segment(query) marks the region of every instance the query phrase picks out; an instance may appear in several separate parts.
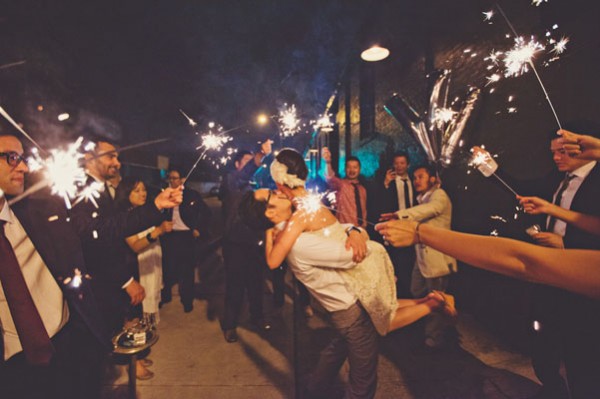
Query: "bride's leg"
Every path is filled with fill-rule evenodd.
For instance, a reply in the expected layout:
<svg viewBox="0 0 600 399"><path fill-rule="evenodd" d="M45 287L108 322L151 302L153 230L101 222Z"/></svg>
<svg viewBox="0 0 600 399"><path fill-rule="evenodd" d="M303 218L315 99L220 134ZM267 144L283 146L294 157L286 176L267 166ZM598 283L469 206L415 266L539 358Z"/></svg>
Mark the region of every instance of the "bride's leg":
<svg viewBox="0 0 600 399"><path fill-rule="evenodd" d="M440 306L440 302L437 298L431 297L426 297L425 300L412 300L406 299L398 301L399 305L400 306L400 301L404 303L407 301L411 301L414 303L407 306L400 307L396 310L396 313L390 324L388 332L398 329L413 323L418 320L430 314Z"/></svg>

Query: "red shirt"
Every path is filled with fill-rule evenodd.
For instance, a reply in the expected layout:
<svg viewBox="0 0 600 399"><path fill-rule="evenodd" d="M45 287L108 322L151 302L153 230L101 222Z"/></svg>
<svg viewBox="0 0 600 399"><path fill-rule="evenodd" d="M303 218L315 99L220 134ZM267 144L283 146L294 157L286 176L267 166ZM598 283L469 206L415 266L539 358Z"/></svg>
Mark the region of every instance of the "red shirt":
<svg viewBox="0 0 600 399"><path fill-rule="evenodd" d="M327 176L327 181L331 189L336 191L336 206L337 212L336 216L340 223L350 223L356 226L365 227L367 226L367 206L366 208L367 193L365 187L356 181L346 179L342 179L334 175L335 176ZM360 222L358 218L355 195L355 184L358 186L360 202L362 211L362 219Z"/></svg>

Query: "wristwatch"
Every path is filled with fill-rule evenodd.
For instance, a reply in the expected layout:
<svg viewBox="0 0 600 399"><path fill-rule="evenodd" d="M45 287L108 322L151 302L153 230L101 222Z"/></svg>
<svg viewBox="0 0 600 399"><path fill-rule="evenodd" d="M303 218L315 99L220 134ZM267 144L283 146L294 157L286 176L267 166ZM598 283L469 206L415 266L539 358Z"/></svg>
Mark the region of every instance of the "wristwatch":
<svg viewBox="0 0 600 399"><path fill-rule="evenodd" d="M361 233L361 229L355 226L349 226L345 231L347 235L348 236L349 236L351 231L358 231L356 232Z"/></svg>
<svg viewBox="0 0 600 399"><path fill-rule="evenodd" d="M151 233L147 233L146 238L150 243L156 242L157 240L157 238L153 238L151 235Z"/></svg>

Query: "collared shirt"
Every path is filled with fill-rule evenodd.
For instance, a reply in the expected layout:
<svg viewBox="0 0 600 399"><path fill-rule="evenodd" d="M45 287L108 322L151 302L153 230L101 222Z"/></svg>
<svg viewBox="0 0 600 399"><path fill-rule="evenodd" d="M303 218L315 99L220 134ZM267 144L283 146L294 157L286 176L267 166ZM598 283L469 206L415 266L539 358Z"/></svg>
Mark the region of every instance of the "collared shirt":
<svg viewBox="0 0 600 399"><path fill-rule="evenodd" d="M27 286L49 336L53 337L67 323L69 316L69 311L61 290L48 268L39 254L16 216L5 201L0 213L0 220L5 221L5 234L14 251L24 277ZM0 282L0 318L4 342L5 360L22 351L22 348L6 298Z"/></svg>
<svg viewBox="0 0 600 399"><path fill-rule="evenodd" d="M287 262L294 274L306 287L325 309L331 312L347 309L357 301L357 296L350 291L336 269L349 269L357 265L352 260L352 250L346 250L344 245L332 239L324 239L322 236L308 232L300 235L286 258Z"/></svg>
<svg viewBox="0 0 600 399"><path fill-rule="evenodd" d="M190 229L183 221L180 214L180 206L177 206L173 208L172 218L173 226L173 231L189 231Z"/></svg>
<svg viewBox="0 0 600 399"><path fill-rule="evenodd" d="M340 223L349 223L355 225L355 226L366 227L367 223L367 193L365 187L360 184L357 180L342 179L334 175L332 176L326 176L328 184L329 184L331 189L336 190L336 205L337 209L336 216ZM355 190L354 185L358 184L359 195L362 212L362 220L358 221L358 214L356 204Z"/></svg>
<svg viewBox="0 0 600 399"><path fill-rule="evenodd" d="M410 207L414 206L413 199L413 189L410 178L407 174L403 176L396 176L395 181L398 197L398 210L406 209L405 204L404 184L403 180L406 180L408 189Z"/></svg>
<svg viewBox="0 0 600 399"><path fill-rule="evenodd" d="M596 161L593 161L582 166L568 174L575 176L570 181L562 196L559 206L565 209L570 209L574 196L585 179L596 165ZM563 237L565 235L567 223L558 218L554 225L553 232ZM560 184L553 196L553 203L560 188ZM548 225L550 218L548 215L546 225Z"/></svg>

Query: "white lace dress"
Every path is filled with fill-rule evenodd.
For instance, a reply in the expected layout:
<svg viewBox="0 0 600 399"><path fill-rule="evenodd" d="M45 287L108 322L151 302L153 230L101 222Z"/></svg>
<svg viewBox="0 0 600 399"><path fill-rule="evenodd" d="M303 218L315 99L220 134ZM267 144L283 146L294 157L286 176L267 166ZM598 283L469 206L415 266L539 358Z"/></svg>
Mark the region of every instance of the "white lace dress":
<svg viewBox="0 0 600 399"><path fill-rule="evenodd" d="M374 241L368 241L367 246L369 250L367 257L353 268L347 269L336 269L336 271L343 279L350 291L354 292L369 315L378 333L383 336L388 332L390 323L395 314L397 307L396 286L393 266L385 248L380 244ZM315 235L341 242L343 246L347 238L345 231L346 226L337 222L327 227L316 231L302 233L302 235ZM295 247L299 244L298 240L294 246L295 251L302 249Z"/></svg>

